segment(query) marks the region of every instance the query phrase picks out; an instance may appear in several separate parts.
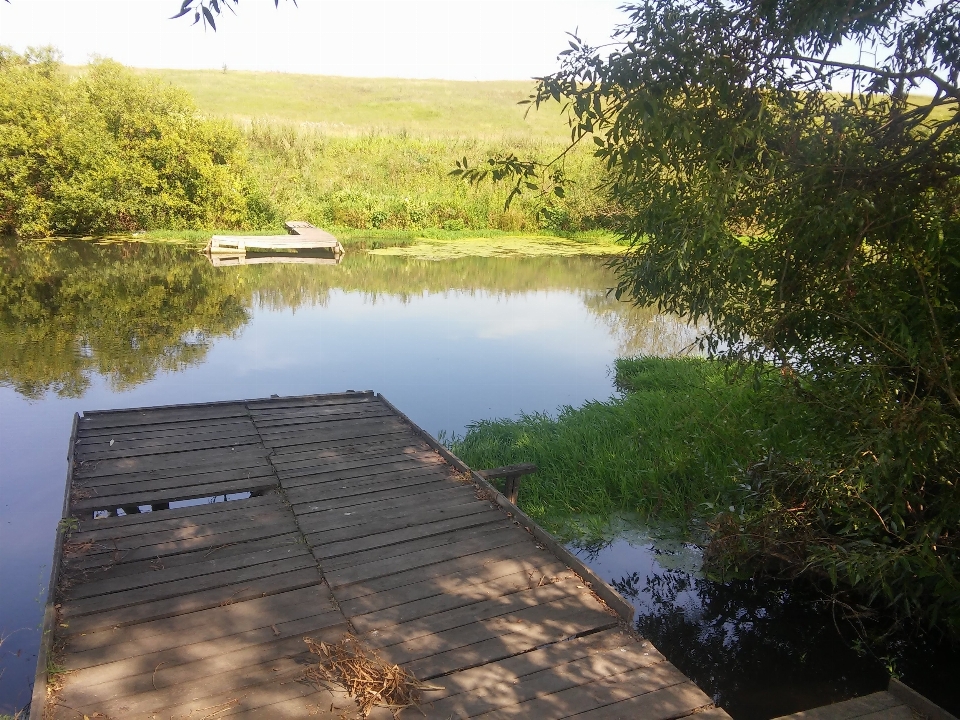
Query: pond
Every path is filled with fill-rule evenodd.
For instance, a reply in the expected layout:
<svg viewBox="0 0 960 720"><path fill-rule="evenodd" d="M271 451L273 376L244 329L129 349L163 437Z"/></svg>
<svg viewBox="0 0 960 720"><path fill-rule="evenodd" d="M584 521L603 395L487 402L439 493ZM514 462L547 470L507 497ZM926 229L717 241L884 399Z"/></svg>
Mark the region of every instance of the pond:
<svg viewBox="0 0 960 720"><path fill-rule="evenodd" d="M677 321L617 301L607 292L615 280L600 260L582 257L469 258L439 262L349 252L340 265L268 264L215 268L200 254L174 245L67 241L19 245L9 241L0 246L0 555L0 713L14 711L29 699L54 534L62 500L67 439L74 411L367 389L379 391L429 432L462 433L470 422L607 398L614 392L610 366L618 355L675 353L690 345L691 330ZM609 542L573 547L603 575L622 588L639 607L638 625L670 658L741 720L765 718L882 687L886 669L855 654L812 600L789 595L788 612L768 601L778 590L708 582L696 574L696 548L663 546L625 526ZM751 636L741 617L768 617L778 643L795 643L777 658L779 672L792 678L780 699L751 705L747 698L765 669L742 662L717 672L723 649ZM826 655L843 658L845 670L805 674L795 668ZM708 626L728 629L726 637L702 632ZM832 641L810 643L811 628Z"/></svg>

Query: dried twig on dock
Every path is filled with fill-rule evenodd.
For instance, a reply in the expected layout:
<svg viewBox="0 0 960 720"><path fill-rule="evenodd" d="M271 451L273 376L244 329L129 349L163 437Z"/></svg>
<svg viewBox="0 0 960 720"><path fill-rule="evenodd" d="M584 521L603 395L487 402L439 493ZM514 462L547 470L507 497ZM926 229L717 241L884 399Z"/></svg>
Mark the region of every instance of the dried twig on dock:
<svg viewBox="0 0 960 720"><path fill-rule="evenodd" d="M344 688L349 695L355 699L362 717L366 718L375 706L385 707L392 710L395 717L406 707L419 707L422 691L442 690L442 687L426 684L398 665L385 662L376 651L366 650L357 638L348 634L336 643L326 643L308 638L303 638L310 650L320 658L318 665L311 667L305 674L307 679L319 685L334 683Z"/></svg>

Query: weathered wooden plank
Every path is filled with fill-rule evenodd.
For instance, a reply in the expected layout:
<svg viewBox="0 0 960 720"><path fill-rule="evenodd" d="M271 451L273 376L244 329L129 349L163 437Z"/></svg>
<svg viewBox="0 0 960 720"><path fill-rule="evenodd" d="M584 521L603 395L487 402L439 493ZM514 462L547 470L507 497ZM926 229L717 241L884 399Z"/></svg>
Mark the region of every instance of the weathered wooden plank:
<svg viewBox="0 0 960 720"><path fill-rule="evenodd" d="M461 556L494 549L508 545L515 545L514 551L518 554L525 554L529 552L526 539L504 532L500 532L503 528L494 527L492 531L462 540L454 540L444 545L432 547L391 558L325 572L328 581L335 590L347 585L430 565Z"/></svg>
<svg viewBox="0 0 960 720"><path fill-rule="evenodd" d="M573 581L577 577L558 564L546 570L552 571L549 576L528 570L523 570L485 582L452 585L434 583L429 596L360 614L356 610L367 609L357 603L352 604L351 621L359 632L367 633L408 622L421 619L444 612L504 597L519 592L541 587L545 578L548 585L565 577ZM422 583L412 587L420 590L426 589Z"/></svg>
<svg viewBox="0 0 960 720"><path fill-rule="evenodd" d="M924 715L930 720L958 720L954 716L896 678L891 677L888 684L888 692L913 710Z"/></svg>
<svg viewBox="0 0 960 720"><path fill-rule="evenodd" d="M308 512L339 508L350 508L357 505L433 491L445 487L449 481L444 468L431 471L420 469L385 475L379 480L365 486L335 486L335 490L326 484L313 484L290 488L284 487L285 494L294 507L295 512L304 511L297 506L305 505Z"/></svg>
<svg viewBox="0 0 960 720"><path fill-rule="evenodd" d="M72 568L65 567L64 572L76 583L94 583L102 580L126 577L187 566L215 559L228 558L253 552L297 546L304 547L301 534L295 532L264 538L218 545L208 549L149 559L90 568L79 569L75 576Z"/></svg>
<svg viewBox="0 0 960 720"><path fill-rule="evenodd" d="M315 406L327 406L363 402L370 402L375 403L379 402L374 392L369 391L352 391L337 393L254 399L245 401L246 406L253 412L274 409L310 407Z"/></svg>
<svg viewBox="0 0 960 720"><path fill-rule="evenodd" d="M280 482L291 502L297 505L310 502L310 497L314 498L318 511L322 510L324 503L330 503L332 507L339 507L343 498L355 497L358 505L387 500L389 496L377 497L378 493L400 492L400 498L405 494L402 488L427 482L435 484L437 490L459 486L450 475L448 467L438 466L413 467L396 470L387 470L381 473L356 474L352 477L328 476L316 479L312 476L304 476L291 479L281 478ZM420 492L412 488L408 491L411 495Z"/></svg>
<svg viewBox="0 0 960 720"><path fill-rule="evenodd" d="M83 518L79 520L80 531L72 537L75 538L86 533L110 533L109 537L115 537L128 533L139 534L139 530L149 525L159 529L170 529L165 526L159 528L156 523L172 523L176 527L207 523L205 516L228 512L246 512L252 509L269 505L279 507L281 504L277 495L272 493L263 496L225 502L220 502L175 508L157 514L145 513L137 515L96 518ZM90 537L95 540L99 537Z"/></svg>
<svg viewBox="0 0 960 720"><path fill-rule="evenodd" d="M260 477L271 478L276 485L277 483L275 474L267 464L259 467L216 470L197 474L165 473L163 477L156 478L149 476L130 481L127 476L109 476L76 486L101 495L106 493L119 494L134 492L141 490L167 489L196 484L201 481L206 484L226 482L237 480L248 480Z"/></svg>
<svg viewBox="0 0 960 720"><path fill-rule="evenodd" d="M296 532L295 524L285 523L244 524L242 528L149 545L118 547L112 550L105 544L97 548L98 552L73 558L68 568L71 572L91 569L104 570L119 564L149 561L164 565L170 556L178 556L200 552L214 552L236 543L286 536Z"/></svg>
<svg viewBox="0 0 960 720"><path fill-rule="evenodd" d="M304 468L313 469L313 473L332 472L353 468L379 465L400 460L424 459L433 462L442 461L437 454L430 449L412 446L408 443L401 441L385 447L347 453L321 453L293 458L285 457L271 457L272 463L279 473L292 477L298 474L311 474L310 472L302 473L296 472Z"/></svg>
<svg viewBox="0 0 960 720"><path fill-rule="evenodd" d="M256 628L227 634L208 640L198 640L172 648L107 662L72 671L65 689L79 686L81 694L85 687L132 678L142 674L144 669L161 665L168 670L177 666L204 660L257 645L275 642L279 640L303 636L320 628L343 624L344 616L336 610L323 613L315 612L307 616L290 618L280 617L264 618L269 621Z"/></svg>
<svg viewBox="0 0 960 720"><path fill-rule="evenodd" d="M93 568L104 570L112 566L148 561L163 565L170 557L191 554L201 551L213 553L218 549L239 543L278 537L298 533L295 521L287 514L278 513L258 515L256 523L242 519L203 527L187 528L174 532L152 534L139 539L134 537L113 541L99 541L91 546L82 545L75 549L68 545L68 562L64 562L64 569L72 572Z"/></svg>
<svg viewBox="0 0 960 720"><path fill-rule="evenodd" d="M557 644L552 644L524 653L454 673L443 678L442 683L445 689L432 696L434 703L462 694L469 695L481 689L501 684L518 685L524 678L536 673L586 658L603 655L608 652L629 656L635 652L649 659L652 665L664 659L648 641L640 640L621 629L615 628L576 638Z"/></svg>
<svg viewBox="0 0 960 720"><path fill-rule="evenodd" d="M402 563L410 556L415 556L438 547L447 547L474 539L486 539L493 535L499 537L508 534L514 527L501 518L492 522L476 527L442 533L400 543L394 546L360 551L346 555L320 560L325 571L337 575L338 571L353 568L360 569L374 564L392 560L396 558L398 563Z"/></svg>
<svg viewBox="0 0 960 720"><path fill-rule="evenodd" d="M337 440L354 439L380 436L385 433L395 433L405 429L400 421L390 416L369 419L354 419L331 425L321 431L313 429L305 430L290 429L282 432L266 433L260 434L266 447L279 449L297 445Z"/></svg>
<svg viewBox="0 0 960 720"><path fill-rule="evenodd" d="M265 617L259 627L222 634L214 638L187 643L171 648L138 654L71 670L70 685L88 686L130 678L142 674L144 670L162 665L167 669L250 647L296 637L315 631L319 628L343 624L344 618L340 612L333 610L323 613L314 612L301 617Z"/></svg>
<svg viewBox="0 0 960 720"><path fill-rule="evenodd" d="M144 439L170 438L204 434L228 433L235 429L249 426L252 422L250 416L237 416L218 420L208 420L159 423L149 425L129 427L85 428L78 436L77 445L87 445L99 442L107 442L111 439L133 441Z"/></svg>
<svg viewBox="0 0 960 720"><path fill-rule="evenodd" d="M207 698L207 707L216 708L223 705L225 710L213 717L235 720L282 720L286 718L297 720L305 718L320 720L343 720L356 712L356 703L341 689L318 688L302 678L304 666L297 671L281 673L272 668L273 681L239 692L234 691ZM188 704L163 709L172 718L190 718L200 713L190 715L191 709Z"/></svg>
<svg viewBox="0 0 960 720"><path fill-rule="evenodd" d="M601 718L615 717L606 707L638 696L644 698L629 709L635 714L621 716L647 720L666 720L687 715L695 709L711 705L710 700L667 661L648 667L639 668L600 679L476 716L489 720L512 717L565 717L603 708L603 712L590 716Z"/></svg>
<svg viewBox="0 0 960 720"><path fill-rule="evenodd" d="M335 611L337 607L328 586L315 582L311 585L197 611L162 618L122 627L113 627L69 637L64 663L75 663L75 667L85 667L169 649L192 642L212 639L223 635L267 626L272 623L271 617L282 616L294 619L318 612Z"/></svg>
<svg viewBox="0 0 960 720"><path fill-rule="evenodd" d="M213 403L201 405L187 405L101 411L85 411L79 425L81 431L111 427L131 427L176 422L184 422L204 420L217 420L236 417L248 417L247 407L243 402Z"/></svg>
<svg viewBox="0 0 960 720"><path fill-rule="evenodd" d="M241 585L250 581L316 567L315 562L307 553L300 555L275 559L253 565L200 576L174 580L104 595L87 596L79 599L65 599L61 606L61 616L67 619L135 606L172 598L182 597L185 593Z"/></svg>
<svg viewBox="0 0 960 720"><path fill-rule="evenodd" d="M550 604L520 611L510 618L495 618L460 627L432 636L434 647L397 645L384 649L384 657L391 661L405 663L409 670L418 677L427 679L500 660L550 644L615 627L619 624L614 616L563 606L563 600Z"/></svg>
<svg viewBox="0 0 960 720"><path fill-rule="evenodd" d="M422 521L426 517L452 517L489 508L489 502L477 499L470 489L455 485L438 487L428 495L419 495L359 505L349 516L333 511L300 512L297 517L299 525L305 534L315 535L318 542L332 542L354 537L361 537L381 530L386 531L407 527Z"/></svg>
<svg viewBox="0 0 960 720"><path fill-rule="evenodd" d="M146 488L127 493L112 493L105 495L100 494L75 500L71 508L76 511L110 509L133 505L142 505L191 500L247 492L266 491L276 487L275 477L261 476L207 484L183 485L177 487L162 489L154 489Z"/></svg>
<svg viewBox="0 0 960 720"><path fill-rule="evenodd" d="M646 667L650 667L665 660L659 653L643 654L634 643L630 646L607 649L584 656L569 657L566 653L553 659L551 665L522 676L522 682L517 682L518 678L489 682L491 673L487 675L487 683L431 703L431 711L438 716L469 717L530 700L615 675ZM480 667L486 668L489 664Z"/></svg>
<svg viewBox="0 0 960 720"><path fill-rule="evenodd" d="M320 463L294 468L277 468L277 476L283 480L285 488L306 484L333 483L344 480L357 479L370 479L390 473L409 470L426 469L433 470L442 469L452 479L452 474L446 464L434 454L415 455L397 454L377 456L337 463Z"/></svg>
<svg viewBox="0 0 960 720"><path fill-rule="evenodd" d="M123 548L129 548L201 536L226 530L246 527L265 518L272 522L283 516L285 510L277 494L269 494L261 497L233 501L210 503L153 513L133 514L119 517L85 521L81 526L95 528L91 530L82 530L71 537L71 543L80 544L106 542L112 543L129 538L130 542L123 544ZM109 520L127 520L131 522L109 526L98 527L97 523Z"/></svg>
<svg viewBox="0 0 960 720"><path fill-rule="evenodd" d="M208 450L227 447L260 446L260 438L252 424L242 432L233 433L217 436L213 435L203 438L196 438L191 435L188 439L177 439L172 442L165 439L130 441L115 441L111 446L109 441L92 445L78 446L77 453L80 462L161 455L198 450Z"/></svg>
<svg viewBox="0 0 960 720"><path fill-rule="evenodd" d="M197 611L295 589L320 584L321 578L316 568L312 567L254 579L239 585L227 585L184 595L73 618L66 623L67 627L61 627L58 633L64 635L74 635L112 627L120 627Z"/></svg>
<svg viewBox="0 0 960 720"><path fill-rule="evenodd" d="M92 478L110 475L126 475L140 473L158 473L186 468L196 471L217 467L221 468L261 466L266 463L269 452L266 448L256 445L238 446L235 450L228 448L221 448L173 453L155 456L100 460L79 464L76 475L78 479Z"/></svg>
<svg viewBox="0 0 960 720"><path fill-rule="evenodd" d="M206 706L196 701L227 689L223 674L253 666L258 670L252 679L258 685L273 677L272 667L264 667L264 663L286 658L303 657L303 634L290 638L282 638L196 661L170 667L162 666L153 671L115 681L86 686L73 692L65 686L61 701L84 712L99 711L109 715L110 711L118 712L120 707L127 707L127 715L120 713L114 716L130 717L140 713L157 711L187 698L197 703L194 707L198 710ZM345 630L345 625L335 626L325 625L304 633L333 639Z"/></svg>
<svg viewBox="0 0 960 720"><path fill-rule="evenodd" d="M365 403L351 406L336 406L336 410L323 409L293 412L282 412L266 414L258 414L254 416L257 428L263 433L276 434L286 428L302 430L316 429L322 431L332 423L338 423L349 420L370 419L392 416L392 413L381 405Z"/></svg>
<svg viewBox="0 0 960 720"><path fill-rule="evenodd" d="M417 565L386 575L379 575L337 588L338 600L345 603L358 598L380 593L387 593L404 587L422 582L428 582L440 577L461 572L475 572L480 568L500 562L533 562L526 557L527 539L514 537L508 538L506 543L492 548L471 548L459 547L460 553L425 565Z"/></svg>
<svg viewBox="0 0 960 720"><path fill-rule="evenodd" d="M123 591L142 588L181 580L198 579L202 576L211 577L226 571L249 567L259 564L285 559L310 557L310 553L305 545L297 543L276 547L260 548L256 547L241 555L213 556L209 559L184 565L165 567L158 564L157 569L115 577L105 578L101 577L72 587L64 593L64 599L71 601L111 594L121 595Z"/></svg>
<svg viewBox="0 0 960 720"><path fill-rule="evenodd" d="M599 609L600 605L586 592L583 586L577 587L577 581L568 575L557 582L491 598L464 606L438 612L381 629L367 640L374 647L382 648L397 644L425 646L432 640L422 640L459 627L494 618L518 613L523 610L542 605L553 605L560 600L566 601L567 605L585 610Z"/></svg>
<svg viewBox="0 0 960 720"><path fill-rule="evenodd" d="M460 505L443 507L439 510L429 509L410 511L411 515L419 516L417 520L403 516L378 522L373 518L364 525L356 524L349 527L315 533L306 533L308 542L326 557L333 557L342 548L348 548L352 552L365 546L372 547L402 540L407 540L460 527L465 527L486 522L493 516L502 521L502 514L494 514L489 504L477 499Z"/></svg>
<svg viewBox="0 0 960 720"><path fill-rule="evenodd" d="M358 557L362 551L404 546L413 541L441 536L453 537L449 533L456 533L493 523L501 524L503 520L502 514L492 510L488 507L485 511L428 523L420 523L414 526L382 533L344 540L339 542L319 544L310 542L314 552L325 564L342 557L352 559Z"/></svg>
<svg viewBox="0 0 960 720"><path fill-rule="evenodd" d="M296 655L268 659L264 662L249 664L212 676L146 693L99 702L83 710L89 713L99 712L107 718L173 718L182 719L223 717L247 697L258 694L263 687L286 682L302 674L311 661L307 652ZM61 712L52 716L53 720L77 720L78 709L61 706ZM330 638L337 632L333 629L325 632Z"/></svg>
<svg viewBox="0 0 960 720"><path fill-rule="evenodd" d="M437 612L492 597L497 593L508 594L508 588L526 589L552 582L569 571L559 563L536 563L520 558L475 560L472 566L469 561L477 556L465 557L463 562L438 575L420 578L419 574L411 575L413 582L343 600L342 605L345 613L362 624L368 623L372 626L384 622L391 624L415 618L422 611L421 603L429 603L425 608Z"/></svg>
<svg viewBox="0 0 960 720"><path fill-rule="evenodd" d="M818 707L784 716L777 720L784 720L788 718L792 720L849 720L891 709L904 704L888 692L882 691L844 701Z"/></svg>
<svg viewBox="0 0 960 720"><path fill-rule="evenodd" d="M330 451L362 451L366 449L372 449L388 443L401 442L405 444L410 438L409 430L401 427L387 432L376 432L368 436L329 440L311 440L284 447L273 447L271 457L281 461L287 458L294 458L299 455L307 456L312 453L320 453Z"/></svg>
<svg viewBox="0 0 960 720"><path fill-rule="evenodd" d="M287 683L293 688L266 688L262 694L259 692L255 701L241 700L236 711L232 711L229 717L233 720L299 720L306 717L322 720L340 720L349 716L357 710L356 704L343 690L331 693L327 688L318 689L303 681L296 683ZM278 697L282 695L295 695L294 697L268 704L261 704L261 697ZM393 720L393 714L388 717Z"/></svg>

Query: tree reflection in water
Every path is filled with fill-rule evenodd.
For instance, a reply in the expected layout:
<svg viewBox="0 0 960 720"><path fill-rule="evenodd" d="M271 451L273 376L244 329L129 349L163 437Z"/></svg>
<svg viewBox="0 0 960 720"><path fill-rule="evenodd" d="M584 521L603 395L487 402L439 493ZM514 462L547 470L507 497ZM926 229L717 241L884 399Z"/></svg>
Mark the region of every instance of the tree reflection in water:
<svg viewBox="0 0 960 720"><path fill-rule="evenodd" d="M949 711L957 713L960 689L955 681L960 674L957 648L933 631L903 630L877 641L876 636L886 629L880 619L867 627L852 625L823 591L809 583L767 576L719 581L704 578L700 570L700 551L695 545L633 537L632 542L622 539L573 542L571 547L636 606L636 629L737 720L763 720L885 689L890 669L906 682Z"/></svg>

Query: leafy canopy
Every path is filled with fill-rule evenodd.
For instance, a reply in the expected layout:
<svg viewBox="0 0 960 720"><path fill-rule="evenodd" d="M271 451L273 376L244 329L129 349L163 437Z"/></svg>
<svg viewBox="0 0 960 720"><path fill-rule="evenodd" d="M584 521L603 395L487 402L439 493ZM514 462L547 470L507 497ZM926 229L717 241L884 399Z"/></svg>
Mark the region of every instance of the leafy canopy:
<svg viewBox="0 0 960 720"><path fill-rule="evenodd" d="M571 145L593 143L609 174L602 185L622 211L617 226L633 250L618 262L618 295L710 325L704 345L727 358L779 367L804 398L823 412L824 458L789 458L788 448L779 448L749 473L750 491L765 509L752 524L727 523L744 543L883 596L903 611L936 617L942 608L960 607L960 135L960 3L883 0L654 0L626 7L627 19L608 46L594 49L573 36L556 73L540 79L531 103L563 101L571 126ZM453 172L475 182L489 176L512 179L517 194L545 175L562 180L563 157L544 165L505 154L473 167L463 160ZM860 47L859 57L851 61L849 47Z"/></svg>
<svg viewBox="0 0 960 720"><path fill-rule="evenodd" d="M56 52L50 48L32 49L21 55L0 46L0 233L13 233L25 237L112 232L154 228L241 227L247 223L249 191L245 178L247 157L242 135L230 122L201 117L185 92L155 81L143 79L113 61L101 60L92 63L81 77L72 80L64 70Z"/></svg>

